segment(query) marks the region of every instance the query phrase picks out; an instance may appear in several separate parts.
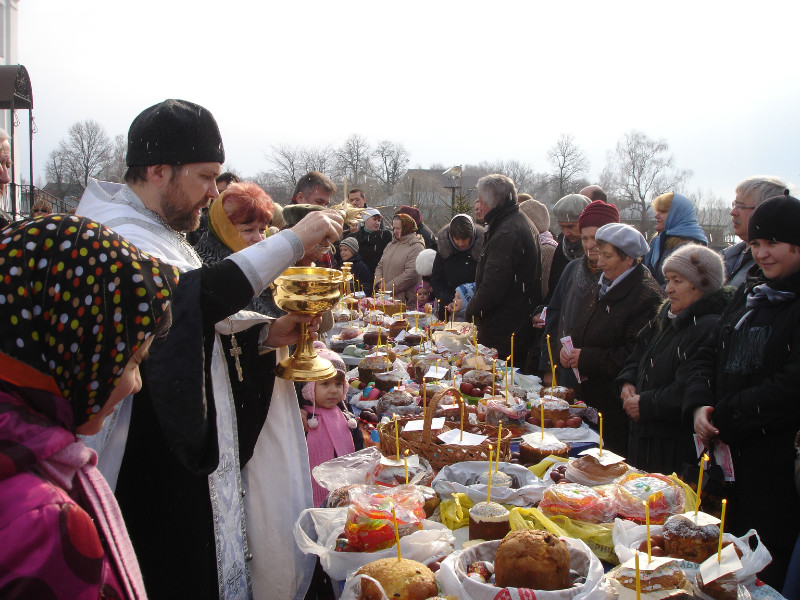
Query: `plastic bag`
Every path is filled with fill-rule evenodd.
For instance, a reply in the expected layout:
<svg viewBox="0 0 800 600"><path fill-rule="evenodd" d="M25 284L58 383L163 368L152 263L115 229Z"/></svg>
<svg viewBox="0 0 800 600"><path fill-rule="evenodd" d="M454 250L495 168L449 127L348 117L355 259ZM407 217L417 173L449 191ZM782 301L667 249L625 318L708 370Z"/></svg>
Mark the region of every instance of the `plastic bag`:
<svg viewBox="0 0 800 600"><path fill-rule="evenodd" d="M560 537L570 537L583 541L587 546L599 559L615 564L617 560L614 550L611 524L594 524L571 519L562 515L553 515L549 517L537 508L515 508L510 511L510 524L512 531L518 529L539 529L548 531Z"/></svg>
<svg viewBox="0 0 800 600"><path fill-rule="evenodd" d="M456 597L460 600L494 600L502 589L467 577L467 566L475 561L486 560L493 562L500 540L479 543L465 550L454 553L443 560L440 568L435 575L444 595ZM535 590L535 599L540 600L605 600L605 592L601 585L603 578L603 568L599 560L581 540L566 538L564 539L570 554L570 567L580 575L586 577L586 581L563 590Z"/></svg>
<svg viewBox="0 0 800 600"><path fill-rule="evenodd" d="M476 503L463 493L454 493L451 498L442 499L439 506L440 516L441 521L449 530L455 530L469 525L469 509Z"/></svg>
<svg viewBox="0 0 800 600"><path fill-rule="evenodd" d="M437 345L446 349L452 353L457 354L463 350L467 350L472 347L474 338L474 326L469 323L457 322L453 324L455 331L437 331L433 333L432 338Z"/></svg>
<svg viewBox="0 0 800 600"><path fill-rule="evenodd" d="M622 517L640 523L645 522L645 513L643 502L647 499L649 506L650 524L662 524L671 515L684 512L686 505L685 484L677 479L656 473L645 473L629 472L616 482L615 498L616 506L616 512Z"/></svg>
<svg viewBox="0 0 800 600"><path fill-rule="evenodd" d="M749 586L755 583L755 576L772 561L771 555L760 539L756 531L751 529L743 536L738 538L729 533L723 533L723 542L732 541L742 553L741 561L742 567L736 573L740 583ZM612 530L614 549L621 563L633 557L639 546L646 537L646 526L636 524L631 521L616 519ZM691 580L699 570L699 564L685 560L676 560L679 566ZM663 529L662 525L651 525L650 530L651 536L662 534ZM755 550L751 548L750 541L754 536L756 540Z"/></svg>
<svg viewBox="0 0 800 600"><path fill-rule="evenodd" d="M549 516L561 515L589 523L607 523L614 517L615 511L611 490L607 488L604 493L603 488L592 488L575 483L566 483L566 484L550 486L545 492L538 508Z"/></svg>
<svg viewBox="0 0 800 600"><path fill-rule="evenodd" d="M332 579L344 581L349 575L365 564L381 558L396 556L396 549L393 547L371 553L357 552L335 552L336 539L344 530L348 507L332 509L307 509L301 513L294 527L295 542L304 554L314 554L320 557L321 565L325 571ZM440 523L424 520L422 524L422 529L402 538L400 542L402 556L425 563L452 552L454 540L452 532Z"/></svg>
<svg viewBox="0 0 800 600"><path fill-rule="evenodd" d="M510 404L503 400L499 400L489 399L486 404L486 424L496 426L502 419L504 428L508 428L515 437L525 434L526 419L529 413L526 402L513 402Z"/></svg>
<svg viewBox="0 0 800 600"><path fill-rule="evenodd" d="M431 485L443 499L457 493L467 494L475 502L486 500L488 485L476 483L477 477L487 471L488 463L484 461L465 461L446 466L438 473ZM493 484L492 489L492 500L506 505L527 506L538 503L541 499L547 484L536 476L528 469L519 465L501 462L498 469L512 477L515 483L514 487L498 487Z"/></svg>
<svg viewBox="0 0 800 600"><path fill-rule="evenodd" d="M370 447L359 451L329 460L315 467L312 471L314 479L323 487L331 491L335 490L346 485L365 483L368 475L380 461L381 453L377 447Z"/></svg>
<svg viewBox="0 0 800 600"><path fill-rule="evenodd" d="M345 533L351 546L358 551L372 552L390 547L396 543L393 519L395 519L400 538L422 528L422 521L426 516L423 508L424 500L421 492L414 486L403 485L376 492L369 489L356 488L351 491L350 496L351 503L349 507L345 529Z"/></svg>

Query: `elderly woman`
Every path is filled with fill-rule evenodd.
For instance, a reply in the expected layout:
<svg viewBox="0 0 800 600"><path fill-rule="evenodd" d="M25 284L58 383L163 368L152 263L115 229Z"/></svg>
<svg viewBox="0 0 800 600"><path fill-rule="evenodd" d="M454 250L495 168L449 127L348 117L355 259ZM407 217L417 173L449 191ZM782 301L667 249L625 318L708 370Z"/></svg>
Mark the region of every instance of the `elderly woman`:
<svg viewBox="0 0 800 600"><path fill-rule="evenodd" d="M94 435L118 402L141 388L139 366L155 336L169 324L169 303L177 283L177 270L137 250L118 234L88 219L57 215L19 222L2 231L0 277L0 439L0 588L2 597L59 598L145 598L140 570L114 495L96 467L97 457L75 434Z"/></svg>
<svg viewBox="0 0 800 600"><path fill-rule="evenodd" d="M652 204L655 214L657 236L652 241L650 250L644 258L644 263L658 283L663 287L665 283L662 271L663 261L679 247L686 244L694 243L706 246L708 242L706 235L698 223L694 206L689 198L678 193L670 192L656 197Z"/></svg>
<svg viewBox="0 0 800 600"><path fill-rule="evenodd" d="M438 317L444 319L444 311L452 312L457 287L463 284L474 282L477 265L483 246L484 228L480 225L476 225L471 217L465 214L458 214L452 218L449 224L441 228L437 235L438 241L436 254L433 265L431 280L434 296L438 304Z"/></svg>
<svg viewBox="0 0 800 600"><path fill-rule="evenodd" d="M684 463L697 461L691 429L683 427L681 420L683 393L688 373L688 362L719 321L719 317L734 293L731 287L722 288L724 269L721 257L711 249L693 244L679 248L665 260L663 268L668 298L655 318L642 329L637 337L636 346L616 380L625 411L629 418L629 443L626 457L629 464L648 472L671 473L679 470Z"/></svg>
<svg viewBox="0 0 800 600"><path fill-rule="evenodd" d="M416 306L416 286L422 280L416 269L416 256L426 248L421 236L416 233L417 229L416 223L412 217L406 214L398 213L393 217L393 239L386 247L375 271L375 288L385 289L387 293L393 293L396 300L402 301L407 306Z"/></svg>
<svg viewBox="0 0 800 600"><path fill-rule="evenodd" d="M579 386L578 395L589 405L604 413L604 446L623 456L628 448L628 419L614 387L614 381L634 346L638 332L654 316L663 296L658 285L639 259L649 250L645 238L635 229L628 224L610 223L599 228L595 235L598 252L597 266L602 272L599 281L591 286L583 297L571 335L574 349L570 352L563 346L560 355L560 362L564 368L577 368L581 376L586 378Z"/></svg>

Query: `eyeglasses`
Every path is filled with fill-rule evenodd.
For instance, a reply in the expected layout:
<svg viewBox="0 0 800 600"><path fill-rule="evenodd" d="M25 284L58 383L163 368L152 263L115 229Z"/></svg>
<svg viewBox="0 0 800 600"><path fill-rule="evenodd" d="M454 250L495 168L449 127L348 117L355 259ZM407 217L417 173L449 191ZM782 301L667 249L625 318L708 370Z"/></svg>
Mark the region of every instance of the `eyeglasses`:
<svg viewBox="0 0 800 600"><path fill-rule="evenodd" d="M734 201L731 205L731 208L739 211L746 210L752 210L756 208L755 206L747 206L739 202Z"/></svg>
<svg viewBox="0 0 800 600"><path fill-rule="evenodd" d="M34 209L33 208L32 213L47 213L49 212L45 209Z"/></svg>

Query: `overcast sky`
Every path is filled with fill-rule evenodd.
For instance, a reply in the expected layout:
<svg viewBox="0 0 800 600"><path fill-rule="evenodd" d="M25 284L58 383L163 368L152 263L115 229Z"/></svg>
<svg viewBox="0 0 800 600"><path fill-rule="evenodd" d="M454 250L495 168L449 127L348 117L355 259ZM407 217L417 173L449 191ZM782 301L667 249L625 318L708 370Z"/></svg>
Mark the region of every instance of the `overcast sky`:
<svg viewBox="0 0 800 600"><path fill-rule="evenodd" d="M532 164L537 171L547 171L546 152L562 132L572 134L591 160L591 178L597 178L620 135L634 128L668 142L677 166L694 171L688 189L702 188L732 199L736 182L752 174L775 174L794 184L800 183L800 55L797 32L800 1L680 1L584 2L388 0L357 1L175 0L20 0L19 5L19 59L31 76L37 132L34 137L34 180L39 182L48 155L72 123L92 117L112 136L126 133L132 119L144 108L169 97L188 99L209 108L218 120L226 148L227 166L247 176L270 167L265 157L273 144L338 145L355 132L374 143L384 138L403 143L411 156L411 166L448 165L515 159ZM27 128L20 129L21 165L27 177Z"/></svg>

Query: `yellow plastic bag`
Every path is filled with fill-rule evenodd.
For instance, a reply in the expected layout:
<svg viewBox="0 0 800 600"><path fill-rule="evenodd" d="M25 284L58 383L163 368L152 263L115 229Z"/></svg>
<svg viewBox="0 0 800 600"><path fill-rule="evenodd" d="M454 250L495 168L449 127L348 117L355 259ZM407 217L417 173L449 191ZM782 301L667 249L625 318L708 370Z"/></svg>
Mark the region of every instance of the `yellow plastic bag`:
<svg viewBox="0 0 800 600"><path fill-rule="evenodd" d="M568 459L550 455L537 464L529 467L528 468L533 474L542 479L549 468L557 462L567 463Z"/></svg>
<svg viewBox="0 0 800 600"><path fill-rule="evenodd" d="M675 472L668 477L681 486L684 491L686 496L685 507L684 511L686 512L694 510L697 499L697 494L691 487L679 478Z"/></svg>
<svg viewBox="0 0 800 600"><path fill-rule="evenodd" d="M439 508L441 523L451 530L455 530L469 525L469 509L475 504L465 493L455 493L452 498L445 499L440 502Z"/></svg>
<svg viewBox="0 0 800 600"><path fill-rule="evenodd" d="M614 564L619 563L613 548L612 532L614 524L593 524L574 520L562 515L545 516L538 508L516 508L511 510L510 522L512 530L521 529L540 529L548 531L560 537L576 538L584 541L596 556L602 560Z"/></svg>

